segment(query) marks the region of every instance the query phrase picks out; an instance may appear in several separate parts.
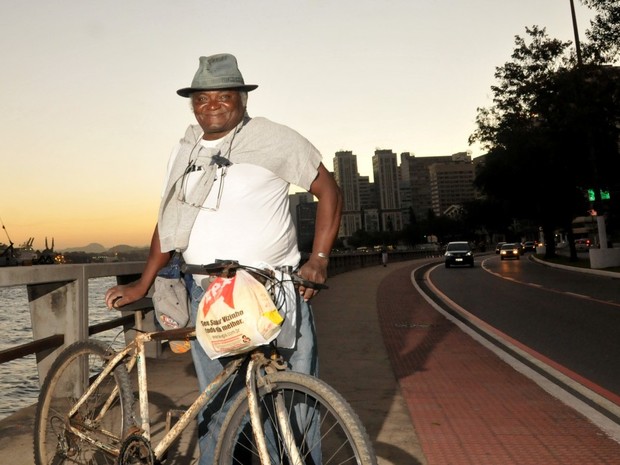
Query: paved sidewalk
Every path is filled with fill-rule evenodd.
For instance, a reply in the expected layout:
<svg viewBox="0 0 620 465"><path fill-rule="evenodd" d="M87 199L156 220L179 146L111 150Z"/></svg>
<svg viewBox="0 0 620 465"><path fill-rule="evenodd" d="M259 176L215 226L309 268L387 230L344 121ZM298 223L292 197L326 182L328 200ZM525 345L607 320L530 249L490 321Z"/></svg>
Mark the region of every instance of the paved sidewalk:
<svg viewBox="0 0 620 465"><path fill-rule="evenodd" d="M335 388L347 399L361 419L371 437L380 465L428 465L412 425L407 405L396 378L381 333L380 317L377 313L377 293L382 282L396 269L410 269L411 265L400 263L386 267L376 266L345 273L330 278L328 282L330 289L322 292L312 300L317 328L320 365L319 376Z"/></svg>

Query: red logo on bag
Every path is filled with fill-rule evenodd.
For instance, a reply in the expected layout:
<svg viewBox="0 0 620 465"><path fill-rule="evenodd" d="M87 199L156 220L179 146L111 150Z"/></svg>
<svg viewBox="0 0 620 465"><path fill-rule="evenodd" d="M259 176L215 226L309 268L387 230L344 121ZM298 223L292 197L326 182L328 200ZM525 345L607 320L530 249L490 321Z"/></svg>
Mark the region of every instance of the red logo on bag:
<svg viewBox="0 0 620 465"><path fill-rule="evenodd" d="M225 304L234 309L233 293L234 289L235 276L232 279L218 278L211 283L205 293L203 309L203 318L207 314L212 304L221 298Z"/></svg>

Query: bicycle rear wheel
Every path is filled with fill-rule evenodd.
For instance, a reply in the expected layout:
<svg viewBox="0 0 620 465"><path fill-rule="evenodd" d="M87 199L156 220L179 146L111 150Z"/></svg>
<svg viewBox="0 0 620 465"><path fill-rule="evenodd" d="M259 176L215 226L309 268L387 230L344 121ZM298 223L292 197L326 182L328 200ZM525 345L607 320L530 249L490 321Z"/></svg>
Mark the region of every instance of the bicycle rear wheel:
<svg viewBox="0 0 620 465"><path fill-rule="evenodd" d="M45 465L78 464L82 465L99 464L115 464L117 452L110 451L119 449L121 441L132 422L132 411L133 397L130 380L125 366L121 364L103 381L72 418L68 418L68 413L95 378L102 370L113 352L107 345L97 341L90 340L72 344L65 349L52 365L40 392L35 418L34 441L35 465ZM70 425L101 444L97 446L79 437L68 429ZM109 399L109 405L104 407Z"/></svg>
<svg viewBox="0 0 620 465"><path fill-rule="evenodd" d="M271 464L310 465L376 465L376 459L368 436L359 419L345 400L331 387L317 378L295 372L279 372L265 376L259 391L258 402ZM261 464L249 419L247 395L244 390L235 401L223 423L215 454L217 465ZM277 419L276 403L284 406L288 425L282 430L282 420ZM294 443L294 454L290 453L291 445L286 443L292 439ZM296 455L301 463L293 460ZM293 438L286 438L292 432Z"/></svg>

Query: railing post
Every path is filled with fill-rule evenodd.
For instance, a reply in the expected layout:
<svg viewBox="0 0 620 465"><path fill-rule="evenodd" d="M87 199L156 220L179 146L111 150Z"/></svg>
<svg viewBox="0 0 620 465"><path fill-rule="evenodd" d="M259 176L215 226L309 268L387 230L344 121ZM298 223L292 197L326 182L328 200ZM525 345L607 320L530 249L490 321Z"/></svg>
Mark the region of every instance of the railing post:
<svg viewBox="0 0 620 465"><path fill-rule="evenodd" d="M145 316L139 311L132 311L134 310L124 311L121 309L123 316L130 314L134 314L135 318L135 325L126 325L124 329L125 343L131 342L135 337L135 329L142 331L156 331L157 329L155 323L155 311L150 312ZM162 354L162 347L160 341L151 341L145 344L145 353L148 358L160 358ZM137 280L140 276L138 273L133 275L120 275L116 278L118 284L127 284ZM152 288L149 292L149 296L152 294Z"/></svg>
<svg viewBox="0 0 620 465"><path fill-rule="evenodd" d="M27 285L27 289L33 334L33 340L40 339L57 334L64 334L64 345L54 350L43 351L37 354L37 366L40 383L44 379L51 365L62 348L78 340L84 340L88 338L88 314L86 309L82 308L85 292L83 279L49 283L31 284Z"/></svg>

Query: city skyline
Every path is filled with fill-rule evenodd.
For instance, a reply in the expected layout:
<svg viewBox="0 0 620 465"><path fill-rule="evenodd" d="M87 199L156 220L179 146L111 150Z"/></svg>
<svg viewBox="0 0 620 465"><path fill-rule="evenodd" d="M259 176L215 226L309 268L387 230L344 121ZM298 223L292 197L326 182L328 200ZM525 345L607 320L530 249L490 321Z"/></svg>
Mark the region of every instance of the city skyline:
<svg viewBox="0 0 620 465"><path fill-rule="evenodd" d="M463 206L477 198L474 183L476 164L467 151L444 156L416 157L406 151L398 154L391 150L377 149L373 157L373 182L359 172L356 155L349 151L336 152L334 159L334 176L343 193L342 218L338 238L353 237L357 231L380 232L400 231L417 220L426 219L431 211L436 215L458 216Z"/></svg>
<svg viewBox="0 0 620 465"><path fill-rule="evenodd" d="M536 24L546 28L550 37L573 41L569 1L508 0L501 2L486 0L423 2L396 0L388 3L365 0L332 2L304 0L293 2L280 0L225 2L213 10L205 1L112 0L105 2L62 0L52 3L13 3L2 15L0 31L4 86L0 87L3 180L0 184L0 217L16 246L34 236L34 248L43 249L45 237L55 239L56 250L97 242L109 247L117 244L148 245L155 221L169 151L193 120L188 104L174 92L190 83L200 56L223 52L235 53L246 81L260 85L249 97L249 114L263 116L296 129L319 148L330 171L335 152L348 149L359 157L359 172L372 176L371 158L376 148L412 153L419 157L447 155L471 149L473 157L480 155L479 147L469 147L467 140L475 128L476 107L489 106L495 68L510 60L516 35L525 36L525 28ZM583 34L593 13L576 1L578 25Z"/></svg>

